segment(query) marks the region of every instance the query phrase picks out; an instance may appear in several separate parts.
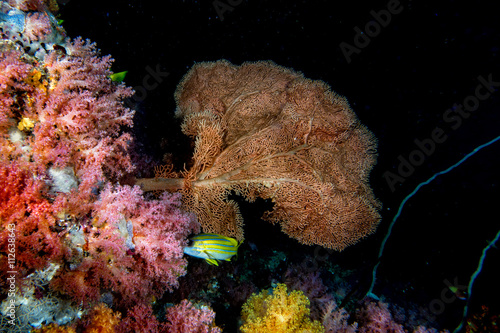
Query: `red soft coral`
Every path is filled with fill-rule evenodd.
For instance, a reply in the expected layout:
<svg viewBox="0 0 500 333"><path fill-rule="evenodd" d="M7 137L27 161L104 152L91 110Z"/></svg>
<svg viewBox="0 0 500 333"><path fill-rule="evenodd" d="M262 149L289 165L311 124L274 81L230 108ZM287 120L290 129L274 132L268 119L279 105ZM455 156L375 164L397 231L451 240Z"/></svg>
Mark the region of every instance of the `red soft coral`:
<svg viewBox="0 0 500 333"><path fill-rule="evenodd" d="M36 180L33 174L15 164L7 165L1 162L0 167L0 256L2 272L15 269L7 269L7 246L9 229L15 229L16 259L16 269L22 276L35 269L42 269L50 260L59 260L63 252L63 246L56 232L51 229L55 224L55 217L53 216L50 202L43 196L45 184L39 180Z"/></svg>
<svg viewBox="0 0 500 333"><path fill-rule="evenodd" d="M162 331L163 325L159 323L153 313L152 307L143 303L139 303L131 308L127 311L127 315L121 322L117 328L117 332L128 333L134 333L138 332L149 333L156 333Z"/></svg>

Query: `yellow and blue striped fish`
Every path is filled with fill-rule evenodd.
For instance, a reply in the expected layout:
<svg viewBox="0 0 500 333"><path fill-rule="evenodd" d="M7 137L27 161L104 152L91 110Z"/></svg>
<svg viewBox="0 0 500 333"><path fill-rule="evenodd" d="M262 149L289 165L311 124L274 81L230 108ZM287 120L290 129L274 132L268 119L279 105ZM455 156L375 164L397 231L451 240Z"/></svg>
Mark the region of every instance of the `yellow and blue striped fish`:
<svg viewBox="0 0 500 333"><path fill-rule="evenodd" d="M218 260L223 260L230 261L231 257L237 254L238 247L240 245L236 239L216 234L205 233L194 236L190 239L192 242L191 246L184 247L183 252L194 257L205 259L210 264L218 266Z"/></svg>

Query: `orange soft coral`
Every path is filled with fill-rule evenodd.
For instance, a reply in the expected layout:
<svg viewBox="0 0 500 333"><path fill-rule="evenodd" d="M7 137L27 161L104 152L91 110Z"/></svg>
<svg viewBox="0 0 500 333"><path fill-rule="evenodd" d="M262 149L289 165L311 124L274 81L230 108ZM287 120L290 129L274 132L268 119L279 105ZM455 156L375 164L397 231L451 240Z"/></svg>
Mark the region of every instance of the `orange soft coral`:
<svg viewBox="0 0 500 333"><path fill-rule="evenodd" d="M56 324L52 324L36 329L31 332L36 333L76 333L76 331L71 327L63 326L59 326Z"/></svg>
<svg viewBox="0 0 500 333"><path fill-rule="evenodd" d="M115 313L105 305L101 303L94 308L91 314L91 320L87 327L85 328L84 333L115 333L115 327L120 321L120 313Z"/></svg>
<svg viewBox="0 0 500 333"><path fill-rule="evenodd" d="M240 328L242 332L247 333L272 332L278 333L303 332L324 332L324 328L319 321L311 321L310 317L309 302L308 298L300 291L287 292L287 288L285 284L278 284L271 294L267 291L252 295L243 306L242 313L242 319L244 323Z"/></svg>
<svg viewBox="0 0 500 333"><path fill-rule="evenodd" d="M104 304L100 303L92 309L92 310L88 315L86 320L83 320L85 328L81 331L84 333L116 333L115 327L120 323L121 314L118 312L114 312ZM75 329L71 326L59 326L53 323L34 330L33 333L76 333Z"/></svg>

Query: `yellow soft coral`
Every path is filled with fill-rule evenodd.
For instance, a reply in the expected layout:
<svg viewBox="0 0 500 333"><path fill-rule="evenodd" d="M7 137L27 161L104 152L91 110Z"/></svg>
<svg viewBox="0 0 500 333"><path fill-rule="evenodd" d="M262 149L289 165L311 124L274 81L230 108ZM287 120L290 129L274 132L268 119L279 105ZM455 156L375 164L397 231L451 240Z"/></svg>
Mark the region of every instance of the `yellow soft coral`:
<svg viewBox="0 0 500 333"><path fill-rule="evenodd" d="M278 284L271 294L267 291L252 295L243 306L242 313L243 324L240 328L243 333L263 333L267 332L280 333L315 333L324 332L324 328L319 321L311 321L310 317L309 302L308 298L300 291L293 291L288 294L286 284Z"/></svg>
<svg viewBox="0 0 500 333"><path fill-rule="evenodd" d="M34 121L29 118L25 117L23 117L17 126L20 131L31 130L34 126Z"/></svg>

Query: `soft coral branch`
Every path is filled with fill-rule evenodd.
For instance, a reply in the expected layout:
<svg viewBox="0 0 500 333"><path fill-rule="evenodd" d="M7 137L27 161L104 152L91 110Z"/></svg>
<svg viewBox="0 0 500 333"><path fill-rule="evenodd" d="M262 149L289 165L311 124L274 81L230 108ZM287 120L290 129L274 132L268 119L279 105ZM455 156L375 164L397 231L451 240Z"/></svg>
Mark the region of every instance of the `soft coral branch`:
<svg viewBox="0 0 500 333"><path fill-rule="evenodd" d="M49 89L45 96L39 95L32 111L32 118L39 120L33 134L41 140L34 142L34 154L38 159L50 161L47 150L55 149L60 141L65 141L71 143L72 158L70 162L76 165L78 175L82 177L85 173L85 164L87 158L94 159L98 156L102 156L97 165L90 163L91 167L102 167L110 162L105 156L111 155L122 155L115 167L108 168L112 173L106 176L119 177L125 172L132 172L132 163L126 159L126 152L123 143L130 144L132 138L127 134L121 133L122 127L132 126L133 111L123 106L122 101L133 93L130 88L126 88L123 84L117 85L113 84L109 78L112 59L108 57L99 57L95 44L78 39L67 45L67 55L56 52L51 52L44 62L50 82Z"/></svg>
<svg viewBox="0 0 500 333"><path fill-rule="evenodd" d="M173 289L178 283L178 278L185 274L186 261L183 257L182 248L188 235L199 228L193 216L179 210L180 201L178 195L165 194L158 200L145 200L140 189L136 187L107 185L94 205L92 223L86 232L85 250L88 256L82 258L71 272L63 272L53 281L52 286L58 290L86 303L96 301L101 292L107 289L113 290L121 303L130 305L142 299L149 299L153 296L160 298L164 291Z"/></svg>
<svg viewBox="0 0 500 333"><path fill-rule="evenodd" d="M46 186L44 182L34 179L33 174L14 164L8 166L1 163L0 168L0 262L3 273L11 269L7 269L7 243L8 225L15 230L16 258L16 269L22 276L35 269L42 269L50 261L58 261L63 253L63 245L56 232L51 229L55 224L55 218L52 212L51 204L42 194Z"/></svg>
<svg viewBox="0 0 500 333"><path fill-rule="evenodd" d="M18 110L16 110L15 103L20 96L28 91L33 89L24 81L33 67L29 64L21 61L22 52L10 49L8 45L3 45L0 54L0 129L2 132L3 136L5 136L5 130L13 125L12 120ZM5 137L1 138L6 139Z"/></svg>

